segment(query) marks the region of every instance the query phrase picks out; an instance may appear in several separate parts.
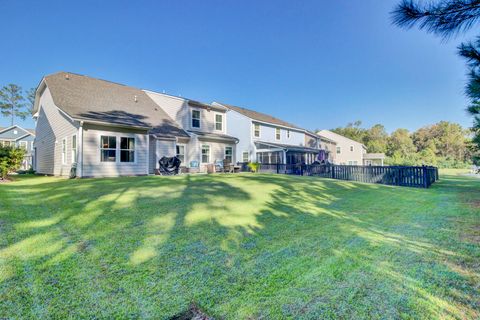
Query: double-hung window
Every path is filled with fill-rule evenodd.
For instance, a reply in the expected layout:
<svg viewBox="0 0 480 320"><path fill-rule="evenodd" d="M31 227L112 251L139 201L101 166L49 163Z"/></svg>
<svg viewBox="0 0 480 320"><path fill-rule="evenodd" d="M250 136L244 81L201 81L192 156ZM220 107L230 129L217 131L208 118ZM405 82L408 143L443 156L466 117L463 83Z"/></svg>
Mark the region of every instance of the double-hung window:
<svg viewBox="0 0 480 320"><path fill-rule="evenodd" d="M76 135L74 135L72 136L71 147L71 154L72 160L71 158L72 163L76 163L77 161L77 139Z"/></svg>
<svg viewBox="0 0 480 320"><path fill-rule="evenodd" d="M339 154L341 153L341 147L337 146L336 149L336 153Z"/></svg>
<svg viewBox="0 0 480 320"><path fill-rule="evenodd" d="M210 146L208 145L202 145L201 152L201 157L202 163L209 163L210 161Z"/></svg>
<svg viewBox="0 0 480 320"><path fill-rule="evenodd" d="M192 124L191 122L192 128L200 128L200 111L198 110L192 110L191 117L192 115Z"/></svg>
<svg viewBox="0 0 480 320"><path fill-rule="evenodd" d="M260 124L254 124L254 137L255 137L259 138L260 136Z"/></svg>
<svg viewBox="0 0 480 320"><path fill-rule="evenodd" d="M215 114L215 130L219 131L223 131L223 115L221 114Z"/></svg>
<svg viewBox="0 0 480 320"><path fill-rule="evenodd" d="M287 130L286 133L287 140L288 139L290 138L290 130Z"/></svg>
<svg viewBox="0 0 480 320"><path fill-rule="evenodd" d="M176 157L183 163L185 160L185 146L183 145L176 145Z"/></svg>
<svg viewBox="0 0 480 320"><path fill-rule="evenodd" d="M281 140L281 129L279 128L275 128L275 139L277 140Z"/></svg>
<svg viewBox="0 0 480 320"><path fill-rule="evenodd" d="M225 153L224 157L227 162L232 163L233 161L233 148L230 146L226 146L225 149Z"/></svg>
<svg viewBox="0 0 480 320"><path fill-rule="evenodd" d="M352 144L350 147L350 151L353 152L354 151L354 147Z"/></svg>
<svg viewBox="0 0 480 320"><path fill-rule="evenodd" d="M100 147L101 158L100 162L116 162L116 146L117 142L115 136L101 136Z"/></svg>
<svg viewBox="0 0 480 320"><path fill-rule="evenodd" d="M135 138L127 137L121 137L120 140L120 162L134 162L135 160Z"/></svg>
<svg viewBox="0 0 480 320"><path fill-rule="evenodd" d="M249 162L249 152L245 151L242 153L242 162Z"/></svg>
<svg viewBox="0 0 480 320"><path fill-rule="evenodd" d="M20 141L19 143L19 147L22 149L26 151L28 148L28 142L26 141Z"/></svg>

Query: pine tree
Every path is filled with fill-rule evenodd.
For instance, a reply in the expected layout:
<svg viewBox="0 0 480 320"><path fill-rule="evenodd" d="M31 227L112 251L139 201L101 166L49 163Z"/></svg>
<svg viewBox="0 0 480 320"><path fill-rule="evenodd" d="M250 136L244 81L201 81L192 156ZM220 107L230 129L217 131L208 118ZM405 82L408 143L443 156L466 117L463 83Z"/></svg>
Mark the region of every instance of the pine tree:
<svg viewBox="0 0 480 320"><path fill-rule="evenodd" d="M29 113L28 111L25 111L25 105L21 87L14 84L10 84L3 87L0 91L0 112L3 116L11 118L11 125L13 126L15 121L15 117L21 118L23 121Z"/></svg>
<svg viewBox="0 0 480 320"><path fill-rule="evenodd" d="M467 31L480 22L480 0L442 0L421 4L417 1L409 0L403 0L395 9L392 13L394 23L400 27L409 28L416 26L423 30L440 36L445 39ZM471 103L467 110L473 117L473 131L475 136L473 140L480 149L480 36L473 42L462 43L458 49L459 55L466 59L469 70L469 76L465 91Z"/></svg>

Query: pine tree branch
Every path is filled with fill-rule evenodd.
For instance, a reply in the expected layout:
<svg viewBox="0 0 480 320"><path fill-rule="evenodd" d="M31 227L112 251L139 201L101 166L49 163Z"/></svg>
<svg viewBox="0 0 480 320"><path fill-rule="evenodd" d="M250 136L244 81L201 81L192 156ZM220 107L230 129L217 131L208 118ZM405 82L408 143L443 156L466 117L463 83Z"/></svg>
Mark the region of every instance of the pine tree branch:
<svg viewBox="0 0 480 320"><path fill-rule="evenodd" d="M391 14L393 19L393 23L401 27L410 28L418 24L419 28L446 38L467 30L477 23L480 17L480 0L442 0L436 3L431 2L425 5L420 5L412 0L403 0Z"/></svg>

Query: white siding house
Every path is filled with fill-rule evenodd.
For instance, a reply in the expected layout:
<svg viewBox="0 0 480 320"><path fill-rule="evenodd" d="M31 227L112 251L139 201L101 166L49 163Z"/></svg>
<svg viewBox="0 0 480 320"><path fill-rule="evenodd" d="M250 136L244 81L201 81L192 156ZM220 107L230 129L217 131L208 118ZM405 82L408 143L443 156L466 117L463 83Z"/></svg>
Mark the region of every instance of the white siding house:
<svg viewBox="0 0 480 320"><path fill-rule="evenodd" d="M218 103L214 102L212 105L224 106L228 109L227 116L227 133L238 138L239 142L237 146L237 158L241 162L282 163L292 164L301 163L311 163L318 160L318 155L322 152L320 146L320 138L315 134L274 117L255 111L231 105Z"/></svg>
<svg viewBox="0 0 480 320"><path fill-rule="evenodd" d="M329 130L320 130L317 134L322 137L325 137L336 142L335 151L334 163L341 165L379 165L383 166L385 157L384 153L367 153L367 148L361 143L336 133Z"/></svg>

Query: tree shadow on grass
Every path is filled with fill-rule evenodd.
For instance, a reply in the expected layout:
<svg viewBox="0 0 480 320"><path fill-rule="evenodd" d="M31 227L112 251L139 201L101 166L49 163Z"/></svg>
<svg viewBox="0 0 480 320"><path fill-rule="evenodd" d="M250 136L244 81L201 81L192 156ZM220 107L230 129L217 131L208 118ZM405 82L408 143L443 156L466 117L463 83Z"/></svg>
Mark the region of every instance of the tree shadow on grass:
<svg viewBox="0 0 480 320"><path fill-rule="evenodd" d="M462 314L466 317L474 316L478 302L472 282L478 274L473 270L463 274L455 270L475 249L451 240L455 231L440 213L456 207L448 189L458 182L446 182L428 190L380 186L315 178L266 175L197 175L199 176L71 180L44 179L37 184L10 184L0 214L7 236L0 243L0 263L4 278L0 280L0 295L6 303L0 316L15 314L26 316L168 317L177 314L194 301L209 314L239 318L256 317L278 318L353 317L400 317L405 314L414 317ZM446 203L432 203L424 199L429 197ZM450 232L445 235L434 232L438 228ZM439 212L438 205L446 205Z"/></svg>

